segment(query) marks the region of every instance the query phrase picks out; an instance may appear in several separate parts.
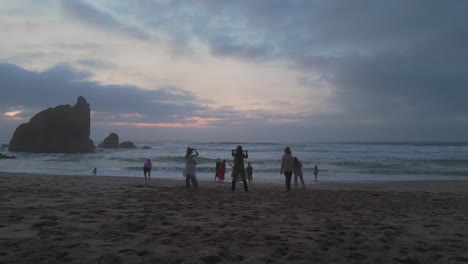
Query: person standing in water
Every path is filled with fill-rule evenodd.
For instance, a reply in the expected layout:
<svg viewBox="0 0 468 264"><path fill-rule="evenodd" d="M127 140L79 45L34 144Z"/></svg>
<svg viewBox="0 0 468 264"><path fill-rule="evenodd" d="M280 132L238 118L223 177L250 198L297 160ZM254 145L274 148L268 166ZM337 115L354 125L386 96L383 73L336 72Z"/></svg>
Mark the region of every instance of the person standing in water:
<svg viewBox="0 0 468 264"><path fill-rule="evenodd" d="M289 193L290 190L291 180L294 169L294 159L291 152L290 147L286 147L284 150L284 154L285 153L282 157L281 167L280 174L284 173L285 177L286 188Z"/></svg>
<svg viewBox="0 0 468 264"><path fill-rule="evenodd" d="M194 157L196 157L200 154L193 148L187 147L187 149L185 157L186 163L184 173L185 178L186 176L186 189L190 188L190 183L191 181L195 191L198 187L198 183L195 172L195 166L196 164L194 160Z"/></svg>
<svg viewBox="0 0 468 264"><path fill-rule="evenodd" d="M144 164L143 168L145 180L145 182L147 185L150 181L150 176L152 167L151 160L149 159L147 159ZM147 177L148 174L148 179Z"/></svg>
<svg viewBox="0 0 468 264"><path fill-rule="evenodd" d="M244 159L248 159L248 151L246 150L244 155L241 145L240 147L240 145L235 149L237 150L232 150L231 154L234 158L234 162L232 174L232 182L231 191L233 191L234 192L236 187L237 177L240 176L243 182L244 189L247 193L248 191L248 187L246 179L246 173L244 165Z"/></svg>
<svg viewBox="0 0 468 264"><path fill-rule="evenodd" d="M97 168L94 168L93 171L93 176L96 176L97 174Z"/></svg>

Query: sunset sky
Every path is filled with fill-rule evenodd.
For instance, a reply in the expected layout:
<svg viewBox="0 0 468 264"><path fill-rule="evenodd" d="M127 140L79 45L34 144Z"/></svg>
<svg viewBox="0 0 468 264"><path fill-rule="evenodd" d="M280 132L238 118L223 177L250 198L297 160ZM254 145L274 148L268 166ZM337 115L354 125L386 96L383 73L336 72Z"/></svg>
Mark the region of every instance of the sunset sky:
<svg viewBox="0 0 468 264"><path fill-rule="evenodd" d="M437 140L446 141L468 140L468 13L468 1L459 0L444 1L302 0L209 0L199 1L143 0L139 1L115 0L86 1L82 0L0 0L0 141L9 141L16 127L40 111L62 104L74 105L78 96L84 96L92 108L91 139L98 143L111 132L118 133L121 139L136 141L236 141L259 142L337 141Z"/></svg>

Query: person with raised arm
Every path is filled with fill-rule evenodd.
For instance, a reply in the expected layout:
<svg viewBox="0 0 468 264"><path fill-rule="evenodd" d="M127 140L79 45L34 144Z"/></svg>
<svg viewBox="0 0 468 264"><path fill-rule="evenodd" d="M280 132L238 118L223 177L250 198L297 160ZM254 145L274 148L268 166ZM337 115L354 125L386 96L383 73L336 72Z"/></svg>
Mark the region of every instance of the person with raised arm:
<svg viewBox="0 0 468 264"><path fill-rule="evenodd" d="M231 154L234 158L234 162L232 174L232 182L231 191L235 191L237 180L239 176L243 182L244 189L247 193L248 191L248 187L246 179L246 173L244 165L244 159L248 159L248 151L246 150L244 155L244 151L240 145L234 150L232 150Z"/></svg>
<svg viewBox="0 0 468 264"><path fill-rule="evenodd" d="M198 188L198 181L197 181L195 169L196 169L196 164L194 158L198 156L199 156L199 154L197 150L193 148L189 147L187 147L187 149L185 157L186 163L184 173L185 179L186 177L186 189L190 188L190 182L191 182L195 190Z"/></svg>

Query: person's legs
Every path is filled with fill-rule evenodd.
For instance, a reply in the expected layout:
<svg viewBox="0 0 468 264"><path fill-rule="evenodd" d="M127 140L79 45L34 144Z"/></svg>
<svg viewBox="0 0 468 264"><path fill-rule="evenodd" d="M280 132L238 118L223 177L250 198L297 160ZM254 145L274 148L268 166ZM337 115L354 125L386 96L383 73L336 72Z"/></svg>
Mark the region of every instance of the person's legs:
<svg viewBox="0 0 468 264"><path fill-rule="evenodd" d="M246 178L246 173L245 169L241 169L240 171L240 175L242 179L244 187L244 189L247 193L248 192L248 188Z"/></svg>
<svg viewBox="0 0 468 264"><path fill-rule="evenodd" d="M234 176L232 182L231 191L233 191L234 193L236 186L236 180Z"/></svg>
<svg viewBox="0 0 468 264"><path fill-rule="evenodd" d="M248 187L246 179L244 177L243 181L243 184L245 192L248 192Z"/></svg>
<svg viewBox="0 0 468 264"><path fill-rule="evenodd" d="M187 189L190 188L190 176L188 175L186 175L186 187Z"/></svg>
<svg viewBox="0 0 468 264"><path fill-rule="evenodd" d="M290 191L291 180L292 176L292 172L284 172L286 180L286 187L287 191Z"/></svg>
<svg viewBox="0 0 468 264"><path fill-rule="evenodd" d="M296 174L294 174L294 184L296 190L297 188L297 181L298 175Z"/></svg>
<svg viewBox="0 0 468 264"><path fill-rule="evenodd" d="M305 190L305 183L303 177L303 175L299 175L300 181L301 181L302 189L303 190Z"/></svg>
<svg viewBox="0 0 468 264"><path fill-rule="evenodd" d="M148 173L148 180L150 183L151 178L150 180L151 171L149 168Z"/></svg>
<svg viewBox="0 0 468 264"><path fill-rule="evenodd" d="M193 186L195 190L198 188L198 182L196 177L194 177L190 176L191 181Z"/></svg>

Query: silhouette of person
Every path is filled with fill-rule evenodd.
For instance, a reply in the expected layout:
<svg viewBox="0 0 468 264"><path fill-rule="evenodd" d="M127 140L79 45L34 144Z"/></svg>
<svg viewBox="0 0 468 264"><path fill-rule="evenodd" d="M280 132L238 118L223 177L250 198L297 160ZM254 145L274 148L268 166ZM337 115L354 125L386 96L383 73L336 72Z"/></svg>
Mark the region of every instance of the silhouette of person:
<svg viewBox="0 0 468 264"><path fill-rule="evenodd" d="M284 154L285 153L282 157L281 167L280 174L284 173L285 177L286 187L287 191L290 191L290 189L292 174L294 170L294 159L291 152L290 147L286 147L284 150Z"/></svg>
<svg viewBox="0 0 468 264"><path fill-rule="evenodd" d="M301 182L303 192L305 189L305 184L304 182L302 168L303 166L300 160L296 157L294 157L294 181L295 189L297 189L297 179L299 178Z"/></svg>
<svg viewBox="0 0 468 264"><path fill-rule="evenodd" d="M253 167L252 167L250 162L249 162L247 167L246 168L247 175L248 179L249 182L253 181Z"/></svg>
<svg viewBox="0 0 468 264"><path fill-rule="evenodd" d="M147 159L144 164L143 167L144 175L145 179L145 183L148 184L150 181L150 176L152 167L151 160L149 159ZM148 174L148 179L147 177Z"/></svg>
<svg viewBox="0 0 468 264"><path fill-rule="evenodd" d="M93 171L93 176L96 176L97 174L97 168L94 168Z"/></svg>
<svg viewBox="0 0 468 264"><path fill-rule="evenodd" d="M184 173L185 178L186 176L186 188L190 188L190 182L191 182L195 190L198 189L198 183L195 170L196 170L196 163L194 159L194 157L200 156L199 155L198 151L193 148L187 147L186 156L185 154L186 163Z"/></svg>
<svg viewBox="0 0 468 264"><path fill-rule="evenodd" d="M238 176L240 176L243 182L244 189L247 193L248 191L248 186L246 180L246 173L244 165L244 159L248 159L248 151L246 150L244 155L241 145L240 147L240 145L235 149L237 150L232 150L231 154L234 158L234 162L232 174L232 182L231 191L235 191L237 179Z"/></svg>

